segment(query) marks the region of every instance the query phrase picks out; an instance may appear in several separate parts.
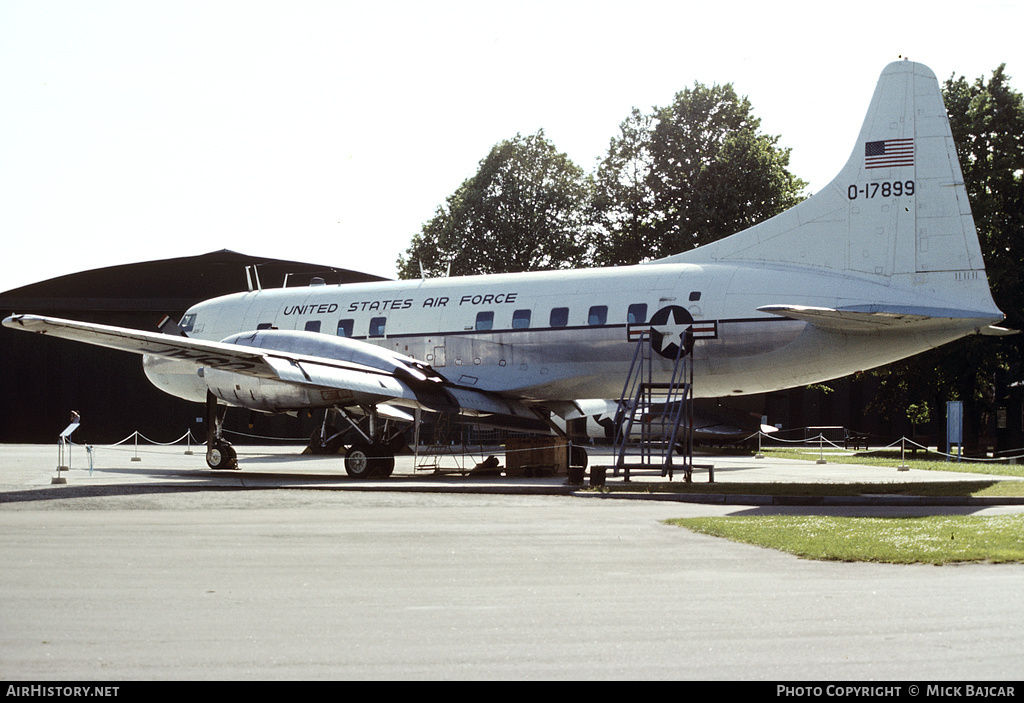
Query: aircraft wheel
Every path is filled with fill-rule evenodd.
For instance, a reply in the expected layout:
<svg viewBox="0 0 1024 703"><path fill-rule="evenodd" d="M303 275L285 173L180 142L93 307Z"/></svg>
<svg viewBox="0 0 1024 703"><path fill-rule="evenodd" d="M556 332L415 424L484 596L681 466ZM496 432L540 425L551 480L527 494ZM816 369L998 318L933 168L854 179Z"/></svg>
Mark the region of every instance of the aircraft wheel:
<svg viewBox="0 0 1024 703"><path fill-rule="evenodd" d="M362 479L369 478L388 478L393 472L395 462L394 455L379 445L354 444L346 451L345 462L346 471L350 477Z"/></svg>
<svg viewBox="0 0 1024 703"><path fill-rule="evenodd" d="M353 478L362 479L368 478L372 476L377 464L375 454L370 446L362 444L354 444L346 451L345 460L345 468L348 475Z"/></svg>
<svg viewBox="0 0 1024 703"><path fill-rule="evenodd" d="M218 441L213 444L207 451L206 459L209 467L215 470L224 470L237 469L237 456L235 451L231 445L226 442Z"/></svg>
<svg viewBox="0 0 1024 703"><path fill-rule="evenodd" d="M395 459L394 455L381 448L381 453L376 459L377 466L373 476L381 478L387 478L392 475L395 465Z"/></svg>
<svg viewBox="0 0 1024 703"><path fill-rule="evenodd" d="M588 464L588 456L587 452L583 447L576 445L572 445L570 449L569 460L569 466L586 468Z"/></svg>

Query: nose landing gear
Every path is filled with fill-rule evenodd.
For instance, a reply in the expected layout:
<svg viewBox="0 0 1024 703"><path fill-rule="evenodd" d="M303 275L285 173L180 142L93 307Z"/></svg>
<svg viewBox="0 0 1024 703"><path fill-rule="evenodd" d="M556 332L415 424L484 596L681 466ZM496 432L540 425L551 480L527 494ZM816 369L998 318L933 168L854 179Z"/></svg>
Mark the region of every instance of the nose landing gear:
<svg viewBox="0 0 1024 703"><path fill-rule="evenodd" d="M206 460L209 467L215 470L233 470L238 468L237 455L232 445L223 438L222 433L223 421L227 410L226 406L222 408L218 405L216 396L208 389L206 408L207 436L207 445Z"/></svg>

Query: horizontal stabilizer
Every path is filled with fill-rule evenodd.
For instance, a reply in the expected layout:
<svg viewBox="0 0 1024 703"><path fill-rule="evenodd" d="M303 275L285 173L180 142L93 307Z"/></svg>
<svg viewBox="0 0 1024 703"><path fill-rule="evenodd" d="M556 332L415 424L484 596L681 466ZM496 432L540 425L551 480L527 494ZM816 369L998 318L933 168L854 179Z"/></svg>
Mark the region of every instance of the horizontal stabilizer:
<svg viewBox="0 0 1024 703"><path fill-rule="evenodd" d="M992 319L991 313L940 308L890 305L866 305L841 308L832 308L777 304L758 307L759 311L808 322L820 328L844 332L872 332L937 321L963 320L965 328L976 323L980 330L987 329Z"/></svg>
<svg viewBox="0 0 1024 703"><path fill-rule="evenodd" d="M988 336L1009 336L1019 334L1021 330L1016 330L1000 327L995 325L991 325L981 330L981 334Z"/></svg>

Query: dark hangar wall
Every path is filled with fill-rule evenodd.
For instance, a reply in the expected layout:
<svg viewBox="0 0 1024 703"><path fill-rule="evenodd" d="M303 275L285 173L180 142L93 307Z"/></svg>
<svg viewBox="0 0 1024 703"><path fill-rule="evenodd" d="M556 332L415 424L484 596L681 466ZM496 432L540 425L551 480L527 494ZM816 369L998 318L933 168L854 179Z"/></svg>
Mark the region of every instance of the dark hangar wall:
<svg viewBox="0 0 1024 703"><path fill-rule="evenodd" d="M73 439L80 443L107 443L119 441L137 430L154 441L173 441L191 428L194 436L204 439L203 406L168 396L151 385L144 375L140 356L75 342L0 328L0 443L55 443L72 410L80 412L83 422ZM384 280L377 276L308 263L259 258L224 250L203 255L124 265L76 273L0 293L0 314L33 313L152 331L166 314L177 321L187 308L202 300L247 289L246 266L257 265L262 288L281 287L287 274L289 286L305 286L315 275L332 284ZM259 418L253 431L289 436L306 431L307 422L297 422L292 418ZM228 414L228 426L246 430L249 419L244 411L236 410Z"/></svg>

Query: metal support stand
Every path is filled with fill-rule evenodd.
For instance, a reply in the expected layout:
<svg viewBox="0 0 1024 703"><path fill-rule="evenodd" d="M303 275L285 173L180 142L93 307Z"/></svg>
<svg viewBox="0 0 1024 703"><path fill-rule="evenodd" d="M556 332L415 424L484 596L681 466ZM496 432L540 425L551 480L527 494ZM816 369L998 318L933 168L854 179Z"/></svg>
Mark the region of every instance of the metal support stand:
<svg viewBox="0 0 1024 703"><path fill-rule="evenodd" d="M645 330L639 338L616 413L615 462L615 476L622 468L625 482L630 481L630 468L625 462L625 450L635 423L639 422L641 465L652 465L655 450L662 450L662 475L672 479L674 470L673 453L680 459L686 483L692 481L693 461L693 394L692 329L686 329L679 342L670 381L654 383L654 361L650 333ZM709 480L713 482L713 467L709 473Z"/></svg>
<svg viewBox="0 0 1024 703"><path fill-rule="evenodd" d="M60 433L58 443L58 458L57 475L51 479L51 484L67 484L67 478L60 475L62 470L66 471L70 471L70 436L80 425L80 417L77 412L72 411L71 421L69 425Z"/></svg>

